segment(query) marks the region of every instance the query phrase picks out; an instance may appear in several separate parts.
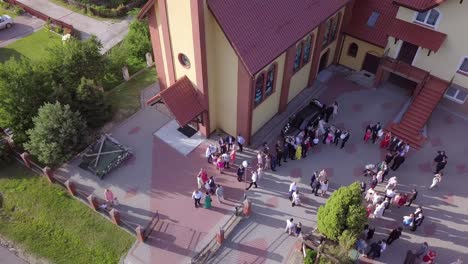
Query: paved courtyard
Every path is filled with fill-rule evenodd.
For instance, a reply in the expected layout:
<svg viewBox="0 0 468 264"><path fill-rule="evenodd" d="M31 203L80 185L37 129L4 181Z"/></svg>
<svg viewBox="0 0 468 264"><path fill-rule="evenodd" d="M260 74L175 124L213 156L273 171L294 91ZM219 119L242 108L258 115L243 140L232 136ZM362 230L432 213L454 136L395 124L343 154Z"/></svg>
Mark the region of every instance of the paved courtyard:
<svg viewBox="0 0 468 264"><path fill-rule="evenodd" d="M148 224L157 210L160 220L146 243L136 242L124 259L124 263L133 264L154 263L155 258L170 263L188 263L191 257L205 244L233 213L233 207L238 204L244 192L245 184L237 182L233 169L222 175L216 172L213 166L207 164L204 155L206 141L185 156L153 134L172 120L164 106L144 107L110 133L123 144L131 148L135 156L102 180L78 168L76 159L60 169L57 173L73 179L83 188L102 198L104 188L110 188L122 203L117 207L128 221L144 226ZM325 203L327 197L316 197L310 194L308 184L313 170L326 169L331 179L330 190L365 178L360 175L365 164L379 162L383 155L378 146L362 143L363 129L370 121L379 121L386 124L395 118L408 99L407 90L387 84L375 90L358 86L338 75L333 77L325 84L326 88L319 98L322 102L329 103L336 99L340 103L339 116L332 122L339 127L351 130L351 138L344 149L321 144L311 152L305 160L287 162L274 173L268 172L259 181L259 188L248 191L247 196L253 201L253 214L249 219L242 221L209 263L284 263L293 251L296 238L284 234L285 220L290 217L303 223L305 233L316 227L316 212L319 206ZM418 204L423 206L426 218L422 226L415 232L405 231L401 239L390 246L380 259L381 263L402 263L406 249L414 249L425 240L438 252L438 263L449 263L461 255L468 260L468 242L466 237L468 208L461 206L468 201L465 185L461 184L468 173L465 157L468 153L468 142L464 139L468 126L467 121L442 109L436 109L428 125L429 138L424 148L417 151L411 149L406 161L394 175L400 176L398 190L407 191L416 186L420 193L412 208L390 208L383 219L370 221L377 228L374 240L384 238L390 229L400 224L402 217L413 211ZM196 186L196 175L200 167L207 167L209 175L214 175L217 181L225 187L226 203L220 204L214 201L212 210L194 208L191 194ZM438 149L446 149L449 159L446 175L439 189L427 190L432 179L431 162ZM302 206L292 208L287 196L288 186L292 180L298 181L304 196ZM238 163L246 159L254 160L254 149L238 155ZM142 102L158 91L157 85L144 90Z"/></svg>
<svg viewBox="0 0 468 264"><path fill-rule="evenodd" d="M326 169L331 178L330 190L361 180L370 181L361 175L364 164L380 162L384 154L376 145L362 143L363 128L371 121L379 121L385 124L393 120L407 100L407 91L387 83L376 90L351 88L354 85L338 77L330 80L327 84L328 88L319 99L326 103L331 103L335 98L340 104L339 116L333 121L337 126L351 130L351 138L343 151L334 146L322 145L312 151L306 159L289 162L274 173L268 173L259 182L260 188L248 192L254 204L253 216L239 225L229 240L209 263L284 263L293 250L296 238L287 236L284 232L285 220L290 217L303 224L305 233L316 226L316 212L319 206L325 203L325 198L312 196L309 185L310 177L314 170ZM373 240L386 238L391 229L401 224L402 217L414 211L416 206L422 205L426 217L424 222L416 232L404 231L401 239L389 246L377 263L402 263L407 249L416 249L420 243L427 241L432 249L436 250L438 254L437 263L450 263L460 256L468 260L468 242L466 237L468 208L461 206L468 201L466 188L461 184L468 173L465 158L468 152L468 143L464 139L468 125L466 121L440 109L436 109L428 125L428 141L424 148L417 151L411 149L407 160L398 171L390 174L399 176L398 190L408 192L414 187L420 192L418 198L411 208L390 208L383 219L371 220L371 225L376 226L376 234ZM446 176L438 189L427 190L432 180L431 163L436 151L445 148L449 157L449 164L445 170ZM288 185L293 180L300 182L300 189L305 196L302 207L292 207L287 197Z"/></svg>

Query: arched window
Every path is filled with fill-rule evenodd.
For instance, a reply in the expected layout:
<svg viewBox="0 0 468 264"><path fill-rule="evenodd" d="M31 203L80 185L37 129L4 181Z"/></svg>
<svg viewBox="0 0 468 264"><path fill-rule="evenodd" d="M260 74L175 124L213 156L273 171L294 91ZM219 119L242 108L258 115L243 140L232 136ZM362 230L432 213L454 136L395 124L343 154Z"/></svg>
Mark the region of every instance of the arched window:
<svg viewBox="0 0 468 264"><path fill-rule="evenodd" d="M257 78L255 87L254 100L254 104L257 105L261 103L263 99L263 93L264 77L264 73L262 72Z"/></svg>
<svg viewBox="0 0 468 264"><path fill-rule="evenodd" d="M306 38L305 43L305 44L303 56L303 65L307 64L310 61L310 57L312 48L313 36L310 35Z"/></svg>
<svg viewBox="0 0 468 264"><path fill-rule="evenodd" d="M348 56L354 57L355 58L357 56L358 50L359 49L357 44L355 43L351 43L348 48L348 53L347 51Z"/></svg>
<svg viewBox="0 0 468 264"><path fill-rule="evenodd" d="M303 43L302 42L298 44L296 48L296 52L295 57L293 70L294 72L298 71L301 65L301 59Z"/></svg>
<svg viewBox="0 0 468 264"><path fill-rule="evenodd" d="M274 89L274 85L276 70L276 64L273 64L269 69L267 73L267 76L265 90L265 97L266 97L272 94Z"/></svg>
<svg viewBox="0 0 468 264"><path fill-rule="evenodd" d="M341 13L339 13L334 17L330 18L326 23L325 28L325 32L322 44L322 47L324 47L336 40L338 29L340 22L341 17Z"/></svg>
<svg viewBox="0 0 468 264"><path fill-rule="evenodd" d="M415 19L415 21L433 27L435 26L440 16L440 12L439 11L435 9L432 9L422 13L418 13Z"/></svg>
<svg viewBox="0 0 468 264"><path fill-rule="evenodd" d="M338 30L339 22L340 24L341 13L338 13L333 19L332 26L331 26L329 42L330 43L334 41L336 39Z"/></svg>

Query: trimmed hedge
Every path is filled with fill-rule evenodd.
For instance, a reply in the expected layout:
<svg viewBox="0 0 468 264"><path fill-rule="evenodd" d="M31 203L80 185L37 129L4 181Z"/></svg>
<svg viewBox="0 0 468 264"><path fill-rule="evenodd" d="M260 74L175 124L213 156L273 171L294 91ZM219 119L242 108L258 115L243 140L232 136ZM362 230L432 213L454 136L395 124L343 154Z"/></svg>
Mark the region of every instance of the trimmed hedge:
<svg viewBox="0 0 468 264"><path fill-rule="evenodd" d="M122 17L126 15L131 10L136 7L140 7L145 4L148 0L114 0L110 1L82 0L61 0L64 2L84 10L87 13L91 13L92 15L107 18L113 18Z"/></svg>

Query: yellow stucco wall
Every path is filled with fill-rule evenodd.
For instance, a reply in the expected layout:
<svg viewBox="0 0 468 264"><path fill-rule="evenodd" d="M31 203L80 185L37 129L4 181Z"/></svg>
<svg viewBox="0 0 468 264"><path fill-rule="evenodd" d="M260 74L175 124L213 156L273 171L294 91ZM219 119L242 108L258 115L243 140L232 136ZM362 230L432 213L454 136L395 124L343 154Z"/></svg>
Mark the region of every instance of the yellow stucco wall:
<svg viewBox="0 0 468 264"><path fill-rule="evenodd" d="M205 25L207 61L209 100L210 126L212 131L217 128L221 129L227 133L235 136L237 133L237 103L238 81L238 58L235 52L209 10L205 7Z"/></svg>
<svg viewBox="0 0 468 264"><path fill-rule="evenodd" d="M162 27L161 20L158 14L159 14L159 8L160 8L158 4L155 4L154 7L154 14L156 17L157 24L157 28L159 33L160 39L160 44L162 57L165 76L165 80L167 80L168 85L169 83L168 66L166 62L167 62L165 51L164 41L163 36L164 36L163 33Z"/></svg>
<svg viewBox="0 0 468 264"><path fill-rule="evenodd" d="M459 4L459 1L446 1L436 8L440 13L439 20L436 25L435 30L445 33L447 37L441 47L436 53L432 52L428 57L428 49L419 48L418 52L413 62L414 66L431 72L431 74L447 81L451 81L453 77L453 82L464 87L468 87L468 77L456 73L461 63L464 56L468 56L468 35L464 34L468 20L468 5L464 4ZM408 22L413 22L416 12L400 6L397 17Z"/></svg>
<svg viewBox="0 0 468 264"><path fill-rule="evenodd" d="M357 71L361 71L366 54L369 53L380 57L383 55L384 49L380 47L374 45L357 39L350 36L346 35L344 39L343 45L339 61L340 64ZM358 51L356 57L352 57L347 54L349 46L353 43L356 43L358 46Z"/></svg>
<svg viewBox="0 0 468 264"><path fill-rule="evenodd" d="M193 43L192 24L190 2L185 0L172 0L166 2L168 22L172 48L176 80L179 79L185 75L194 83L196 83L195 60ZM178 56L181 53L185 54L189 59L191 63L191 67L188 69L184 67L179 63Z"/></svg>
<svg viewBox="0 0 468 264"><path fill-rule="evenodd" d="M310 73L310 69L312 64L314 51L316 47L314 44L311 48L311 57L308 63L303 66L300 70L293 74L292 78L291 76L289 91L288 96L288 102L289 102L298 94L305 88L307 87ZM316 28L311 32L314 36L313 43L315 44L318 29ZM303 39L303 40L307 38L307 36Z"/></svg>
<svg viewBox="0 0 468 264"><path fill-rule="evenodd" d="M265 67L259 74L264 71L267 71L270 66L275 62L277 63L277 76L276 80L274 93L271 95L253 110L252 123L252 128L251 133L252 135L256 132L268 121L278 112L279 103L280 97L283 78L285 60L286 56L286 52L280 56L273 62ZM256 77L259 75L257 73Z"/></svg>

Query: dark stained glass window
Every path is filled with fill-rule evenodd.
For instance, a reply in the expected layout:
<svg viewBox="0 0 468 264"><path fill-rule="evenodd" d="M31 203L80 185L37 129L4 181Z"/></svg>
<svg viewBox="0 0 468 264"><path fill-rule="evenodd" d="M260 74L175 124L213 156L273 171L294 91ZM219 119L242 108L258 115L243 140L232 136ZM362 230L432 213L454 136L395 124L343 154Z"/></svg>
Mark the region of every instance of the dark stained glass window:
<svg viewBox="0 0 468 264"><path fill-rule="evenodd" d="M271 95L273 92L274 88L274 84L276 69L276 65L272 65L268 71L267 73L267 77L265 91L265 97Z"/></svg>
<svg viewBox="0 0 468 264"><path fill-rule="evenodd" d="M254 104L257 105L261 103L263 98L263 92L264 76L264 72L257 77L255 88L254 97Z"/></svg>
<svg viewBox="0 0 468 264"><path fill-rule="evenodd" d="M293 67L294 72L298 71L301 65L301 59L302 49L303 43L302 42L298 44L296 48L296 51L294 63L294 69Z"/></svg>
<svg viewBox="0 0 468 264"><path fill-rule="evenodd" d="M312 41L312 37L310 35L306 38L305 43L305 44L303 56L303 65L307 64L308 63L310 59L311 49Z"/></svg>

